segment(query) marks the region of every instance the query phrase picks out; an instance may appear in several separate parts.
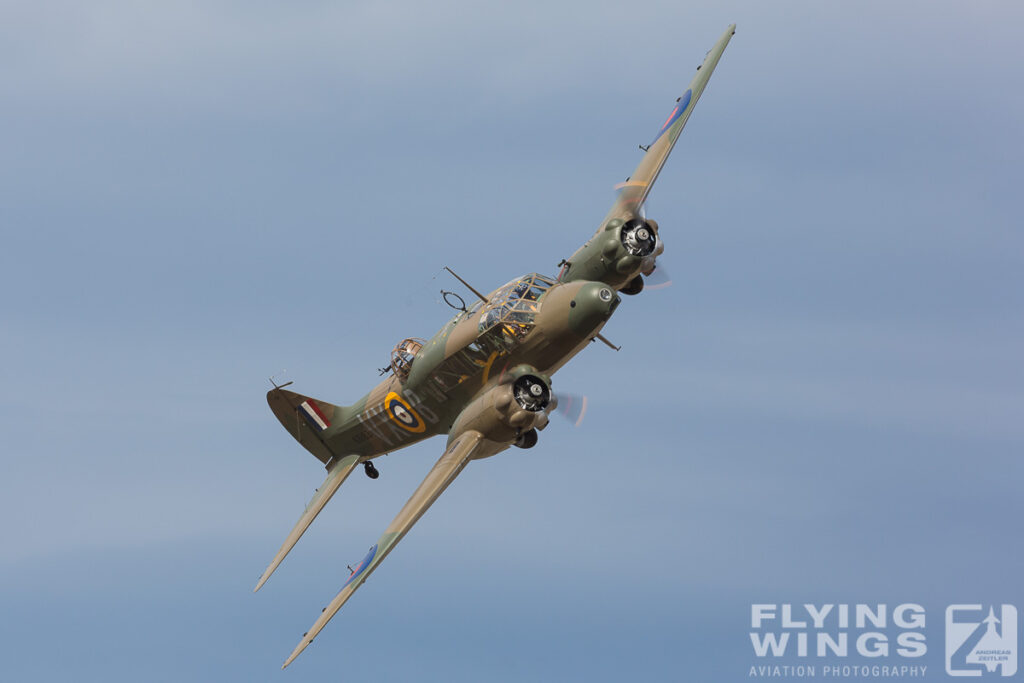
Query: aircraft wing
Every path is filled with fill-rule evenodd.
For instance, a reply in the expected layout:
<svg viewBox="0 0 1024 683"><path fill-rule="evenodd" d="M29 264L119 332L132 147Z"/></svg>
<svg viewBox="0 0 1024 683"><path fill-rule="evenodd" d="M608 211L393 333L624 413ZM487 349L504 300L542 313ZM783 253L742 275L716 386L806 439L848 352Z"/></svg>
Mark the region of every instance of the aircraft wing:
<svg viewBox="0 0 1024 683"><path fill-rule="evenodd" d="M709 51L688 88L677 100L674 107L634 172L621 187L617 200L602 223L602 228L610 220L617 218L627 219L638 213L672 150L695 105L701 96L721 56L735 31L736 25L732 23Z"/></svg>
<svg viewBox="0 0 1024 683"><path fill-rule="evenodd" d="M462 470L479 449L483 436L479 431L469 430L455 438L399 513L349 577L342 589L322 612L314 624L284 663L283 668L287 667L313 640L330 620L364 582L403 537Z"/></svg>
<svg viewBox="0 0 1024 683"><path fill-rule="evenodd" d="M256 585L254 592L258 591L277 568L307 529L348 476L360 463L360 455L349 455L331 465L327 477L308 504L299 520L284 542L277 554Z"/></svg>

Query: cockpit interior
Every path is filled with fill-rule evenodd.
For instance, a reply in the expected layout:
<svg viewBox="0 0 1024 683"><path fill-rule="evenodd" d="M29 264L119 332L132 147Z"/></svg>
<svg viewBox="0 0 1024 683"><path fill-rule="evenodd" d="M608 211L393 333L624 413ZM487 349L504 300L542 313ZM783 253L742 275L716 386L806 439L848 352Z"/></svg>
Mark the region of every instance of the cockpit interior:
<svg viewBox="0 0 1024 683"><path fill-rule="evenodd" d="M507 284L494 293L483 309L478 328L482 332L500 324L504 333L516 339L520 339L526 336L534 324L534 318L540 307L540 298L549 288L555 284L554 280L536 273L530 273ZM476 306L468 312L475 312Z"/></svg>
<svg viewBox="0 0 1024 683"><path fill-rule="evenodd" d="M464 316L479 316L479 331L484 332L498 326L507 343L518 341L526 336L534 325L534 319L541 306L541 298L555 283L554 279L535 273L530 273L503 286L492 295L487 303L477 301L465 311ZM403 384L408 377L414 360L426 342L418 338L407 338L398 343L391 352L390 365L381 369L381 375L391 371Z"/></svg>

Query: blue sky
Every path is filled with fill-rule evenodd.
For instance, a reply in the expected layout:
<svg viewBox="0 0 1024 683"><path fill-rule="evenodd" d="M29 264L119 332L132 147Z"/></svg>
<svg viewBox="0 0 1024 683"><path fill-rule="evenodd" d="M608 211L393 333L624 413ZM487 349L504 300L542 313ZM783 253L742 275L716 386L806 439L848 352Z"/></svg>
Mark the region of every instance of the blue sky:
<svg viewBox="0 0 1024 683"><path fill-rule="evenodd" d="M1021 202L1024 53L1017 36L1024 10L1012 3L516 3L46 3L13 2L0 9L0 120L4 383L0 491L0 677L5 680L218 681L367 679L472 681L745 679L753 658L748 635L751 602L919 602L929 609L929 669L942 669L942 609L954 602L1024 603L1020 532L1024 402ZM589 395L591 410L580 429L554 424L534 450L509 452L469 467L357 596L286 673L278 666L434 462L441 446L430 441L384 459L379 481L354 476L259 595L249 591L323 476L323 468L282 431L263 401L268 377L283 370L301 392L343 404L362 396L399 338L434 334L450 312L436 301L444 264L486 290L532 269L549 273L593 231L625 178L716 37L733 21L739 28L647 204L664 232L673 287L626 300L604 331L623 351L593 346L558 374L555 388Z"/></svg>

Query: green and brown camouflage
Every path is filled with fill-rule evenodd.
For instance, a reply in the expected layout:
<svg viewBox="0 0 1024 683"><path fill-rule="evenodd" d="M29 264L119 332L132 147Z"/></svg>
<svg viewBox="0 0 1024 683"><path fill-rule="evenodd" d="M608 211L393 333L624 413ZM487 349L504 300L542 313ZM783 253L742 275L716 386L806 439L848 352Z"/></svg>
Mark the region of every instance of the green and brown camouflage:
<svg viewBox="0 0 1024 683"><path fill-rule="evenodd" d="M686 91L676 100L676 104L655 140L646 149L646 153L632 175L622 184L616 201L592 237L568 259L566 268L561 279L566 282L579 279L605 282L621 290L654 263L651 254L639 255L636 248L630 249L623 234L633 221L642 220L642 207L649 193L717 65L735 30L734 24L727 28L713 48L709 50ZM655 258L663 250L657 224L648 221L657 239L653 254Z"/></svg>
<svg viewBox="0 0 1024 683"><path fill-rule="evenodd" d="M537 297L531 320L509 324L503 321L487 327L484 319L496 308L488 304L459 313L418 350L406 377L393 366L388 376L358 402L348 406L338 406L278 387L268 392L268 402L275 415L296 440L328 467L338 459L353 453L369 460L438 434L447 434L469 401L502 382L509 368L524 366L549 377L594 339L621 299L604 284L584 281L561 283L545 278L551 285ZM385 399L395 393L405 409L418 418L413 426L401 423L389 411ZM328 426L322 430L302 415L301 404L314 400ZM542 277L532 273L490 293L489 302L501 296L501 292L520 283L538 283Z"/></svg>
<svg viewBox="0 0 1024 683"><path fill-rule="evenodd" d="M556 278L532 273L507 283L453 317L430 340L405 339L393 348L384 379L360 400L342 407L276 386L266 396L271 409L287 431L328 469L328 475L257 585L262 586L348 475L361 463L376 477L370 460L439 434L449 435L445 453L328 607L285 662L286 667L309 643L470 460L492 456L514 445L525 448L533 446L556 404L550 383L554 373L601 335L601 331L621 302L620 294L638 294L664 248L657 223L645 218L642 206L736 28L732 24L709 52L670 114L594 235L569 258Z"/></svg>

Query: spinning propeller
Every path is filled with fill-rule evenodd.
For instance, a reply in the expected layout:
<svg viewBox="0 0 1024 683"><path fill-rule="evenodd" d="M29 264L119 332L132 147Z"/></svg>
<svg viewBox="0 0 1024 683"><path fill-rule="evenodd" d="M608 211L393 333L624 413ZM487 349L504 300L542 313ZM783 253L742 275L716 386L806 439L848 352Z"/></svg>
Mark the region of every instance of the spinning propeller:
<svg viewBox="0 0 1024 683"><path fill-rule="evenodd" d="M556 414L569 421L573 427L579 427L583 420L587 410L588 404L588 397L562 392L555 392L555 407L550 413Z"/></svg>

